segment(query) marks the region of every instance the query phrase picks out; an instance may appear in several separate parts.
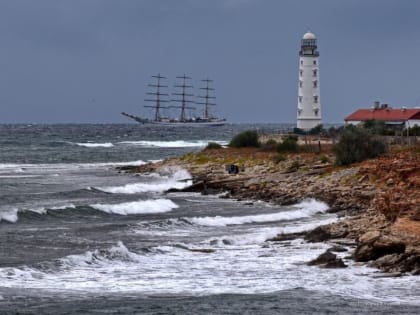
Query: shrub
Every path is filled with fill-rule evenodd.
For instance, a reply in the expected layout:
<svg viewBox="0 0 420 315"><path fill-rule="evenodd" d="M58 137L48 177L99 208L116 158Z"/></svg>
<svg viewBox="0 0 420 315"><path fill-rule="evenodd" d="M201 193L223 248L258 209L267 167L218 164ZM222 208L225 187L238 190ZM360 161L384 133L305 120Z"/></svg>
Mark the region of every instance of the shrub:
<svg viewBox="0 0 420 315"><path fill-rule="evenodd" d="M218 143L213 142L209 142L205 149L209 149L210 150L215 149L219 149L223 147Z"/></svg>
<svg viewBox="0 0 420 315"><path fill-rule="evenodd" d="M366 159L376 157L386 152L386 144L375 138L365 129L350 125L345 128L342 133L339 141L334 149L336 156L336 165L347 165L353 163L362 161Z"/></svg>
<svg viewBox="0 0 420 315"><path fill-rule="evenodd" d="M299 147L297 143L298 139L298 137L294 135L289 135L281 142L283 143L278 144L276 149L278 153L287 152L297 152L299 149Z"/></svg>
<svg viewBox="0 0 420 315"><path fill-rule="evenodd" d="M285 161L287 160L286 156L285 156L282 154L277 154L273 156L272 159L275 164L278 164L280 162Z"/></svg>
<svg viewBox="0 0 420 315"><path fill-rule="evenodd" d="M303 135L307 133L302 129L296 127L293 129L293 133L301 135Z"/></svg>
<svg viewBox="0 0 420 315"><path fill-rule="evenodd" d="M330 162L330 161L329 157L325 155L321 155L319 158L320 162L324 164Z"/></svg>
<svg viewBox="0 0 420 315"><path fill-rule="evenodd" d="M380 135L386 135L391 136L395 134L395 127L388 125L383 121L372 120L368 120L363 123L363 127L368 130L373 134Z"/></svg>
<svg viewBox="0 0 420 315"><path fill-rule="evenodd" d="M257 131L253 130L248 130L238 134L233 137L229 144L230 147L237 147L235 148L244 147L259 147L260 145L258 138L258 135Z"/></svg>
<svg viewBox="0 0 420 315"><path fill-rule="evenodd" d="M408 133L411 136L420 136L420 127L419 125L415 125L415 126L409 128ZM407 135L407 129L408 128L404 129L403 134L406 135Z"/></svg>
<svg viewBox="0 0 420 315"><path fill-rule="evenodd" d="M301 164L300 164L299 160L294 160L289 167L288 170L291 171L295 170L296 171L300 168Z"/></svg>
<svg viewBox="0 0 420 315"><path fill-rule="evenodd" d="M277 146L277 142L273 139L269 139L268 141L262 144L261 145L263 151L275 151Z"/></svg>
<svg viewBox="0 0 420 315"><path fill-rule="evenodd" d="M318 125L314 127L308 131L308 134L313 135L317 135L321 133L323 129L323 125L322 124L318 124Z"/></svg>

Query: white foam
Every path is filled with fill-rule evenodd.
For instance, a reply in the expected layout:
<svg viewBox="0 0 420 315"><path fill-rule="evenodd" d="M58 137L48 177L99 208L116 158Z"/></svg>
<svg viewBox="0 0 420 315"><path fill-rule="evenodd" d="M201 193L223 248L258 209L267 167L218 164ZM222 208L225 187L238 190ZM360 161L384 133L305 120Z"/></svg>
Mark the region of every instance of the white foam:
<svg viewBox="0 0 420 315"><path fill-rule="evenodd" d="M191 185L193 181L185 179L191 178L191 175L185 170L181 169L171 170L175 172L168 176L153 175L153 177L159 181L146 183L144 182L128 184L121 186L102 187L96 188L109 193L128 194L132 194L150 192L163 192L168 190L172 188L178 189L182 189Z"/></svg>
<svg viewBox="0 0 420 315"><path fill-rule="evenodd" d="M91 207L104 212L122 215L139 214L162 213L171 211L179 206L172 201L168 199L155 199L153 200L143 200L131 202L127 202L118 204L95 204L91 205Z"/></svg>
<svg viewBox="0 0 420 315"><path fill-rule="evenodd" d="M217 216L213 217L202 217L188 218L189 221L195 224L206 226L222 226L255 223L282 221L293 220L303 218L310 217L317 213L326 211L329 207L325 203L314 200L307 200L292 207L292 209L297 209L295 210L285 211L274 213L244 216L228 217Z"/></svg>
<svg viewBox="0 0 420 315"><path fill-rule="evenodd" d="M306 262L316 257L329 247L325 244L309 244L296 239L287 246L235 246L231 248L218 249L213 253L194 252L187 249L209 248L188 244L176 246L160 246L145 254L138 254L126 248L121 242L109 249L90 251L80 255L72 255L59 259L60 264L51 263L52 270L25 267L15 268L0 268L0 282L4 288L25 288L51 290L58 292L102 293L168 294L208 295L217 294L263 294L298 288L317 291L322 293L367 299L373 302L377 301L419 304L419 295L418 279L414 276L395 278L372 278L376 270L363 266L357 266L346 260L350 267L341 269L326 269L307 266Z"/></svg>
<svg viewBox="0 0 420 315"><path fill-rule="evenodd" d="M18 210L19 209L9 209L11 210L1 211L0 212L0 221L5 220L3 221L7 221L11 223L15 223L18 219L18 214L17 216Z"/></svg>
<svg viewBox="0 0 420 315"><path fill-rule="evenodd" d="M218 143L222 145L226 145L228 143L225 141L203 140L194 140L186 141L180 140L176 140L174 141L126 141L118 142L118 144L133 145L147 147L153 147L172 148L195 147L205 147L209 142L213 142Z"/></svg>
<svg viewBox="0 0 420 315"><path fill-rule="evenodd" d="M227 241L228 246L235 245L245 245L260 244L264 243L268 240L280 234L284 234L299 233L309 231L321 225L329 224L337 221L336 215L330 215L332 216L323 219L306 223L298 223L284 227L280 228L274 227L269 227L254 229L250 232L245 234L220 236L216 238L211 238L203 242L206 243L211 243L216 241L219 246L224 244L223 241Z"/></svg>
<svg viewBox="0 0 420 315"><path fill-rule="evenodd" d="M107 148L115 146L113 144L108 142L106 143L96 143L88 142L86 143L71 143L73 144L84 147L93 148L100 147Z"/></svg>

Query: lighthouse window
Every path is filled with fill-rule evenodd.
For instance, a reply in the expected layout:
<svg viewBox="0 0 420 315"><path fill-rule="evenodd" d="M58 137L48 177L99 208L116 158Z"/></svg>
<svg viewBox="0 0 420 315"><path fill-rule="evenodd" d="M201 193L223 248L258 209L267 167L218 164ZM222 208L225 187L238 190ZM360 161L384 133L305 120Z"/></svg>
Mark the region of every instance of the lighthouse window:
<svg viewBox="0 0 420 315"><path fill-rule="evenodd" d="M303 65L303 61L301 59L300 64Z"/></svg>
<svg viewBox="0 0 420 315"><path fill-rule="evenodd" d="M317 61L315 60L313 60L313 65L316 65L317 63Z"/></svg>
<svg viewBox="0 0 420 315"><path fill-rule="evenodd" d="M302 87L303 87L303 82L301 81L299 81L299 86Z"/></svg>
<svg viewBox="0 0 420 315"><path fill-rule="evenodd" d="M304 97L300 96L299 96L298 100L299 98L299 103L301 103L303 98Z"/></svg>
<svg viewBox="0 0 420 315"><path fill-rule="evenodd" d="M317 88L318 84L318 82L317 81L313 81L313 87L316 88Z"/></svg>
<svg viewBox="0 0 420 315"><path fill-rule="evenodd" d="M314 103L318 103L318 96L315 96L313 97Z"/></svg>
<svg viewBox="0 0 420 315"><path fill-rule="evenodd" d="M302 78L303 74L303 70L300 70L300 75Z"/></svg>
<svg viewBox="0 0 420 315"><path fill-rule="evenodd" d="M319 110L320 109L314 109L314 112L316 116L318 116Z"/></svg>
<svg viewBox="0 0 420 315"><path fill-rule="evenodd" d="M313 70L313 76L316 77L317 75L317 70L315 70L317 69Z"/></svg>

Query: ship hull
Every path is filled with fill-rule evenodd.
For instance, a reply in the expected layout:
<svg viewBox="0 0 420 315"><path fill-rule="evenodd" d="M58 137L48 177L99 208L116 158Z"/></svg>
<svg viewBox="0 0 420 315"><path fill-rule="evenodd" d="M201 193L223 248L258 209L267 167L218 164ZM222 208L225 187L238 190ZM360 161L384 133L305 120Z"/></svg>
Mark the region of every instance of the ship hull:
<svg viewBox="0 0 420 315"><path fill-rule="evenodd" d="M222 126L226 124L226 120L222 119L218 119L206 120L201 119L185 121L173 121L169 120L167 121L161 120L163 121L157 121L144 118L132 115L125 113L121 114L132 119L141 124L148 125L170 126L173 127L195 127L218 126Z"/></svg>

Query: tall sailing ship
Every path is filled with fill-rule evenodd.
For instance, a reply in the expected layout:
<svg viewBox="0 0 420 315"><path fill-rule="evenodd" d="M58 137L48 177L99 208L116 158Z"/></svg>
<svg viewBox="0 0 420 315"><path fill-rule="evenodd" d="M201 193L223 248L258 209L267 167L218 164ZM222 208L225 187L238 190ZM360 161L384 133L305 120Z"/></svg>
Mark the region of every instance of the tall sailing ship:
<svg viewBox="0 0 420 315"><path fill-rule="evenodd" d="M168 78L159 74L152 77L156 82L148 85L153 91L145 93L150 97L145 99L146 102L151 102L151 105L145 105L144 107L154 109L154 117L151 119L133 115L122 112L123 115L143 124L151 124L169 126L220 126L226 124L226 119L214 117L210 113L210 108L217 105L214 102L215 98L214 93L215 89L209 86L213 81L209 79L201 80L206 86L199 88L203 93L197 97L202 101L198 102L192 100L193 95L193 86L191 83L192 78L185 75L175 77L182 82L174 85L176 92L171 94L175 97L169 101L169 94L164 91L169 87L162 82ZM204 105L204 110L202 116L197 117L187 114L197 108L191 105ZM170 109L179 109L179 117L164 116L163 111ZM171 105L171 103L177 103L180 105Z"/></svg>

